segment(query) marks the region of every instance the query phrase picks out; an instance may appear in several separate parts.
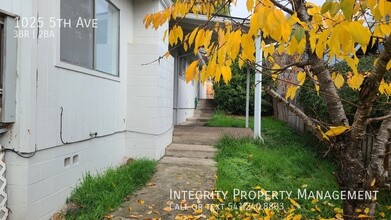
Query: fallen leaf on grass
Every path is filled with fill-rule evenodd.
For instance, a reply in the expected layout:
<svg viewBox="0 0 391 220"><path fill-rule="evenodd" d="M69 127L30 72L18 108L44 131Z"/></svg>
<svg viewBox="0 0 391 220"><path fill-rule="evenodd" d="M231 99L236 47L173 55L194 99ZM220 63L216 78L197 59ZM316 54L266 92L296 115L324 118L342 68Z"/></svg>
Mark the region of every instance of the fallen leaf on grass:
<svg viewBox="0 0 391 220"><path fill-rule="evenodd" d="M136 201L138 202L138 203L142 205L146 202L145 201L141 199L140 199Z"/></svg>
<svg viewBox="0 0 391 220"><path fill-rule="evenodd" d="M114 218L114 215L105 215L104 218L106 219L110 219Z"/></svg>
<svg viewBox="0 0 391 220"><path fill-rule="evenodd" d="M172 210L172 208L170 207L166 207L162 209L167 212L171 212Z"/></svg>
<svg viewBox="0 0 391 220"><path fill-rule="evenodd" d="M131 219L139 219L143 217L142 215L129 215L128 217Z"/></svg>
<svg viewBox="0 0 391 220"><path fill-rule="evenodd" d="M198 209L194 210L193 214L200 214L204 211L201 209Z"/></svg>

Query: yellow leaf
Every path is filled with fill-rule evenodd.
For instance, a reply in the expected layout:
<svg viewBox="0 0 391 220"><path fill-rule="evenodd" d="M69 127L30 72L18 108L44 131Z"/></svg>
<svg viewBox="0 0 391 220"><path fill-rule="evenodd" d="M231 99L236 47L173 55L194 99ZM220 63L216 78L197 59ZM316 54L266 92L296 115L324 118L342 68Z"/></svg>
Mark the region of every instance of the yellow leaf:
<svg viewBox="0 0 391 220"><path fill-rule="evenodd" d="M361 74L355 74L347 81L350 88L352 88L354 90L358 90L363 82L364 78Z"/></svg>
<svg viewBox="0 0 391 220"><path fill-rule="evenodd" d="M341 3L341 9L346 18L350 20L353 14L353 8L356 1L357 0L342 0Z"/></svg>
<svg viewBox="0 0 391 220"><path fill-rule="evenodd" d="M370 40L371 34L370 30L366 27L364 27L361 23L357 21L354 21L349 23L349 30L352 36L354 41L355 41L363 46L367 46Z"/></svg>
<svg viewBox="0 0 391 220"><path fill-rule="evenodd" d="M194 209L194 214L200 214L204 211L201 209L196 209L195 211Z"/></svg>
<svg viewBox="0 0 391 220"><path fill-rule="evenodd" d="M330 10L330 14L332 18L333 17L337 14L340 9L340 4L337 2L332 2Z"/></svg>
<svg viewBox="0 0 391 220"><path fill-rule="evenodd" d="M244 64L244 61L241 59L240 58L238 62L239 66L240 70L243 66Z"/></svg>
<svg viewBox="0 0 391 220"><path fill-rule="evenodd" d="M323 14L329 11L332 5L331 4L332 2L331 1L327 1L322 5L321 10L321 14Z"/></svg>
<svg viewBox="0 0 391 220"><path fill-rule="evenodd" d="M350 127L340 126L336 126L338 127L330 127L330 129L324 133L329 137L334 137L339 135L345 132L345 131L350 129Z"/></svg>
<svg viewBox="0 0 391 220"><path fill-rule="evenodd" d="M387 63L386 68L388 70L390 70L391 68L391 60Z"/></svg>
<svg viewBox="0 0 391 220"><path fill-rule="evenodd" d="M290 198L291 199L289 199L292 204L296 207L300 209L301 207L295 200Z"/></svg>
<svg viewBox="0 0 391 220"><path fill-rule="evenodd" d="M230 67L226 66L222 66L221 69L223 78L226 83L228 83L231 79L232 75Z"/></svg>
<svg viewBox="0 0 391 220"><path fill-rule="evenodd" d="M356 210L355 208L355 212L360 213L362 212L362 210L357 208Z"/></svg>
<svg viewBox="0 0 391 220"><path fill-rule="evenodd" d="M384 212L380 212L379 215L384 218L385 218L385 213Z"/></svg>
<svg viewBox="0 0 391 220"><path fill-rule="evenodd" d="M198 70L198 60L196 60L191 63L187 69L185 75L186 73L186 81L187 83L194 79L196 75L197 71L195 70Z"/></svg>
<svg viewBox="0 0 391 220"><path fill-rule="evenodd" d="M370 186L372 187L375 186L376 179L374 178L371 182Z"/></svg>
<svg viewBox="0 0 391 220"><path fill-rule="evenodd" d="M388 95L386 96L391 96L391 83L389 83L385 88L385 93Z"/></svg>
<svg viewBox="0 0 391 220"><path fill-rule="evenodd" d="M387 0L379 0L378 4L378 8L381 16L384 17L386 16L386 12L385 1Z"/></svg>
<svg viewBox="0 0 391 220"><path fill-rule="evenodd" d="M344 83L344 79L342 75L338 73L333 72L335 73L332 74L332 78L336 87L339 89L343 86Z"/></svg>
<svg viewBox="0 0 391 220"><path fill-rule="evenodd" d="M206 30L202 29L198 31L195 41L195 45L194 49L195 53L198 52L198 48L203 45L205 38L205 31Z"/></svg>
<svg viewBox="0 0 391 220"><path fill-rule="evenodd" d="M162 209L166 212L171 212L173 210L169 207L166 207Z"/></svg>
<svg viewBox="0 0 391 220"><path fill-rule="evenodd" d="M371 9L373 9L376 4L376 0L368 0L367 6Z"/></svg>
<svg viewBox="0 0 391 220"><path fill-rule="evenodd" d="M272 74L272 80L275 81L278 79L278 74L274 74L276 73Z"/></svg>
<svg viewBox="0 0 391 220"><path fill-rule="evenodd" d="M299 43L297 49L298 54L303 54L304 50L305 52L306 44L306 39L302 39Z"/></svg>
<svg viewBox="0 0 391 220"><path fill-rule="evenodd" d="M357 216L359 217L357 218L368 218L369 216L363 214L361 214Z"/></svg>
<svg viewBox="0 0 391 220"><path fill-rule="evenodd" d="M365 214L368 214L369 212L369 208L365 208L364 211Z"/></svg>
<svg viewBox="0 0 391 220"><path fill-rule="evenodd" d="M301 220L302 219L302 215L300 214L296 215L295 215L292 220Z"/></svg>
<svg viewBox="0 0 391 220"><path fill-rule="evenodd" d="M311 29L310 31L310 35L309 39L312 53L315 49L316 47L316 33L314 29Z"/></svg>
<svg viewBox="0 0 391 220"><path fill-rule="evenodd" d="M285 99L289 100L289 99L293 100L296 94L296 92L298 88L297 86L291 85L288 89L285 95Z"/></svg>
<svg viewBox="0 0 391 220"><path fill-rule="evenodd" d="M142 205L146 202L145 201L141 199L140 199L136 201L138 202L138 203Z"/></svg>
<svg viewBox="0 0 391 220"><path fill-rule="evenodd" d="M344 213L342 212L344 211L340 208L334 208L335 213L340 214Z"/></svg>
<svg viewBox="0 0 391 220"><path fill-rule="evenodd" d="M167 51L164 56L166 59L170 56L170 52L168 51Z"/></svg>
<svg viewBox="0 0 391 220"><path fill-rule="evenodd" d="M198 31L198 27L194 29L191 33L188 41L189 47L193 44L195 37Z"/></svg>
<svg viewBox="0 0 391 220"><path fill-rule="evenodd" d="M304 84L306 77L306 73L302 71L300 71L297 75L297 79L299 83L300 86Z"/></svg>
<svg viewBox="0 0 391 220"><path fill-rule="evenodd" d="M250 13L251 12L254 6L254 0L247 0L246 3L247 9Z"/></svg>

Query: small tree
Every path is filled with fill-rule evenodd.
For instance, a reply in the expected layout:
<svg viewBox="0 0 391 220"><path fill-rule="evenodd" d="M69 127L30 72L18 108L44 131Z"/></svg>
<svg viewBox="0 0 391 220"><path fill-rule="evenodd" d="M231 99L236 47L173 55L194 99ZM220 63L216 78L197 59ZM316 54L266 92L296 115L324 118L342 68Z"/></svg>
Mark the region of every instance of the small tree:
<svg viewBox="0 0 391 220"><path fill-rule="evenodd" d="M238 57L240 68L245 63L255 69L261 65L255 62L255 40L261 32L263 38L272 39L276 44L266 45L262 43L265 58L272 62L271 54L286 52L297 57L295 61L283 67L275 65L270 69L274 76L293 66L302 68L307 71L297 73L298 82L289 88L285 97L281 96L270 87L266 87L265 91L276 99L285 103L291 111L301 117L311 132L329 144L332 153L338 157L340 169L338 179L341 189L349 191L358 191L375 190L384 183L387 173L383 166L386 146L389 142L391 134L391 109L385 116L369 118L378 96L391 96L391 84L385 79L386 71L391 68L391 30L390 26L391 2L384 0L328 0L321 6L300 0L246 0L246 7L251 14L248 21L239 21L233 18L225 17L230 22L219 22L215 25L208 25L220 11L231 4L235 4L236 0L184 0L177 2L165 10L145 17L146 28L152 24L156 28L170 20L176 20L169 33L169 41L171 45L182 44L185 51L190 49L197 53L202 47L210 61L205 65L199 60L193 62L186 71L187 81L194 78L200 73L202 80L211 77L216 81L222 79L227 82L232 78L231 65ZM332 126L325 128L310 118L301 110L288 102L306 81L312 81L314 86L313 92L322 96L325 102ZM358 45L364 52L369 45L371 37L383 47L369 72L358 72L358 59L356 54ZM375 204L373 198L362 200L346 199L343 205L345 219L353 219L358 217L357 209L371 209L369 216L373 216ZM368 166L364 166L364 159L360 145L366 136L367 126L374 122L381 122ZM357 107L352 120L348 120L343 102L338 93L338 89L345 83L353 90L359 91L358 100L354 103ZM189 13L204 14L209 20L184 37L181 25L182 18ZM346 61L352 71L347 77L330 70L325 57L330 59L335 58ZM217 36L217 40L213 40L212 36Z"/></svg>

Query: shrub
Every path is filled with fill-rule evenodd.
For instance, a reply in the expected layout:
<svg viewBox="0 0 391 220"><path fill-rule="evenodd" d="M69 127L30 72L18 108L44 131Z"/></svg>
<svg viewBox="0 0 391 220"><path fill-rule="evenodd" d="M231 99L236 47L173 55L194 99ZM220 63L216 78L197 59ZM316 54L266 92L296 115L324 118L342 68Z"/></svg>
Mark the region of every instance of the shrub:
<svg viewBox="0 0 391 220"><path fill-rule="evenodd" d="M214 99L217 105L218 110L228 113L238 115L245 115L246 109L246 84L247 68L240 69L237 63L235 63L231 66L232 72L232 77L231 81L227 84L222 81L214 84L214 90L215 92ZM273 114L273 108L272 101L271 97L262 92L262 114L269 115ZM254 73L255 72L251 71L250 84L250 114L253 114L254 104L254 92L255 88L254 83Z"/></svg>

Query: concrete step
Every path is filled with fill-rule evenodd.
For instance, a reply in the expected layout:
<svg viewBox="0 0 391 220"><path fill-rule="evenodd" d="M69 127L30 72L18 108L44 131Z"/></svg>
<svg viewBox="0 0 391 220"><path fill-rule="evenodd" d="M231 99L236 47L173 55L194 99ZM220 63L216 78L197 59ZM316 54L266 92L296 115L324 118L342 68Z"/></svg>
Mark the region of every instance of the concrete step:
<svg viewBox="0 0 391 220"><path fill-rule="evenodd" d="M199 98L197 107L216 107L216 104L213 99L200 99Z"/></svg>
<svg viewBox="0 0 391 220"><path fill-rule="evenodd" d="M199 106L193 111L199 111L206 112L210 113L208 112L212 113L215 112L216 108L214 107L199 107Z"/></svg>
<svg viewBox="0 0 391 220"><path fill-rule="evenodd" d="M192 118L188 118L187 121L190 122L206 122L211 118L209 117L190 117Z"/></svg>
<svg viewBox="0 0 391 220"><path fill-rule="evenodd" d="M217 151L213 146L203 145L197 145L181 144L177 144L173 143L166 148L166 156L178 157L199 158L213 158L216 151Z"/></svg>
<svg viewBox="0 0 391 220"><path fill-rule="evenodd" d="M188 126L188 125L195 126L204 126L205 124L205 122L190 121L186 121L182 123L179 125L183 125Z"/></svg>
<svg viewBox="0 0 391 220"><path fill-rule="evenodd" d="M213 159L195 158L182 157L178 157L164 156L159 162L159 163L164 164L171 164L177 166L215 166L216 164L216 163Z"/></svg>
<svg viewBox="0 0 391 220"><path fill-rule="evenodd" d="M212 108L213 109L217 107L216 105L208 104L197 104L197 109L202 108Z"/></svg>
<svg viewBox="0 0 391 220"><path fill-rule="evenodd" d="M206 118L206 117L211 118L212 116L212 114L210 113L194 113L193 117L197 117Z"/></svg>

